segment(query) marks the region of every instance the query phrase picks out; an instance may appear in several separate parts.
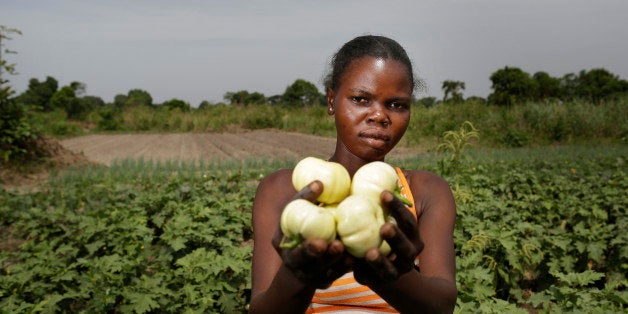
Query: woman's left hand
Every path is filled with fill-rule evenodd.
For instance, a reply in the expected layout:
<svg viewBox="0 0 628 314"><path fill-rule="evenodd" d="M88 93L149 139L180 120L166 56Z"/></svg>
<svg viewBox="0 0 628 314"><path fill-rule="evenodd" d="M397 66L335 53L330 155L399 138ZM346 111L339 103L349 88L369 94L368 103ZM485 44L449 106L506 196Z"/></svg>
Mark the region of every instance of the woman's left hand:
<svg viewBox="0 0 628 314"><path fill-rule="evenodd" d="M415 265L415 259L419 253L423 250L424 244L420 237L417 218L408 209L401 201L388 191L383 191L381 197L383 205L394 218L396 221L396 225L392 223L385 223L380 229L381 236L387 241L391 248L391 254L385 256L379 252L378 248L373 248L368 251L363 259L356 260L353 266L355 279L360 283L369 286L375 286L396 281L402 275L414 269Z"/></svg>

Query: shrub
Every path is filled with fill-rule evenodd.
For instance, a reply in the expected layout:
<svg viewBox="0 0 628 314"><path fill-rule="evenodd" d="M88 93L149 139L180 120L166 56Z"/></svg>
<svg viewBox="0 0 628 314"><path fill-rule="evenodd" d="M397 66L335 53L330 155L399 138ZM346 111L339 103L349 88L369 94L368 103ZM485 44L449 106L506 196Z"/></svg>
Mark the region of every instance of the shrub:
<svg viewBox="0 0 628 314"><path fill-rule="evenodd" d="M39 137L38 131L29 121L26 107L12 99L8 98L8 90L2 90L0 97L0 156L5 163L14 160L34 158L37 154L37 148L36 141Z"/></svg>
<svg viewBox="0 0 628 314"><path fill-rule="evenodd" d="M502 142L504 146L513 148L526 146L530 140L528 135L524 131L512 128L509 128L504 135L501 142Z"/></svg>

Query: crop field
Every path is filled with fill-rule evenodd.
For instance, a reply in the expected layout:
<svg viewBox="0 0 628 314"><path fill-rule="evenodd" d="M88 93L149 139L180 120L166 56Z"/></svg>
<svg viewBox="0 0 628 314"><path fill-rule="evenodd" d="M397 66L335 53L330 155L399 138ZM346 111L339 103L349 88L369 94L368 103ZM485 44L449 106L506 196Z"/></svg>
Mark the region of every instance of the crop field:
<svg viewBox="0 0 628 314"><path fill-rule="evenodd" d="M77 153L81 153L91 161L108 165L117 160L122 160L130 158L141 158L146 160L159 161L177 160L191 162L202 160L207 161L215 160L246 159L276 159L301 158L305 156L313 156L327 159L335 146L335 139L327 137L268 129L266 130L242 131L231 133L217 133L213 132L189 133L124 134L97 134L75 137L61 141L64 147ZM405 147L397 147L392 151L390 156L396 157L414 155L419 151L415 148Z"/></svg>
<svg viewBox="0 0 628 314"><path fill-rule="evenodd" d="M51 176L48 181L29 190L1 189L0 197L0 308L7 313L59 312L188 313L245 313L249 299L252 244L251 206L257 184L266 174L283 167L292 167L302 155L285 153L281 158L245 156L241 158L217 160L119 158L98 164L74 168ZM439 173L450 183L456 199L458 216L455 232L458 296L456 312L507 313L622 313L627 310L628 236L628 180L626 161L628 145L612 144L592 147L579 145L537 148L467 150L455 167L442 168L449 155L405 152L386 161L404 168L422 168Z"/></svg>

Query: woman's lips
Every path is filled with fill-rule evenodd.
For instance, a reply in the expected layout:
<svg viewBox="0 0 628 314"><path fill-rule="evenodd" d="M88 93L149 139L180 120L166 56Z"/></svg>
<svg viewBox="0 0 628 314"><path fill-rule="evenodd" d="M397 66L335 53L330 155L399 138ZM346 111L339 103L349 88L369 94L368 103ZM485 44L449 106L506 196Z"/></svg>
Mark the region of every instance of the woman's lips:
<svg viewBox="0 0 628 314"><path fill-rule="evenodd" d="M376 148L380 148L385 147L390 140L390 136L384 132L376 130L367 130L359 133L359 137L363 139L369 146Z"/></svg>

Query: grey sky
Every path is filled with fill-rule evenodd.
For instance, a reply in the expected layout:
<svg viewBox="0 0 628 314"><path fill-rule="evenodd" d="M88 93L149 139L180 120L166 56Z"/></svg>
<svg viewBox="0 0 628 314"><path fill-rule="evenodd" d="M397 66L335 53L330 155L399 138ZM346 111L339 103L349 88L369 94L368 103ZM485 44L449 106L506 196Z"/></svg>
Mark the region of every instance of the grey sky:
<svg viewBox="0 0 628 314"><path fill-rule="evenodd" d="M486 97L490 92L490 74L506 65L518 67L527 72L545 71L554 76L602 67L628 80L628 0L546 0L370 1L173 1L153 0L131 1L104 1L0 0L0 25L19 29L24 33L6 44L19 54L9 56L9 61L16 63L19 74L10 78L12 86L20 93L27 87L29 79L54 76L62 86L76 80L87 84L87 94L101 97L109 103L116 94L125 94L131 89L139 88L148 91L157 103L173 98L183 99L196 107L203 99L218 103L226 92L244 90L261 92L268 96L282 94L287 86L299 77L315 83L322 92L321 82L331 55L347 40L365 33L391 36L401 43L414 61L417 74L427 83L427 90L417 96L442 96L441 85L443 80L457 80L466 82L465 97L475 95Z"/></svg>

